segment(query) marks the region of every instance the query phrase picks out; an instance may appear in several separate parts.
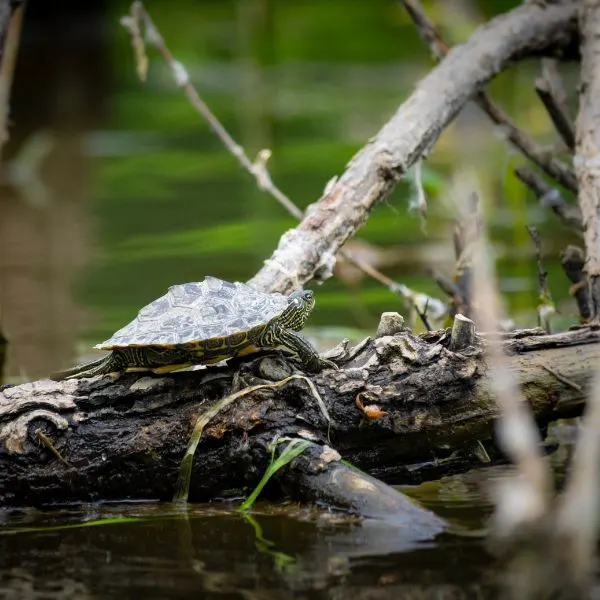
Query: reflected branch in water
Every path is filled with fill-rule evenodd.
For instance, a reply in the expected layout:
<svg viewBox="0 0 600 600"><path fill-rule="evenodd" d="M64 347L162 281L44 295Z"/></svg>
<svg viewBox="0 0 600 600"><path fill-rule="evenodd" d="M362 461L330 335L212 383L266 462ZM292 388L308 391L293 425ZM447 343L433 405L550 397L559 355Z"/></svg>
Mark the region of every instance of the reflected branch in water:
<svg viewBox="0 0 600 600"><path fill-rule="evenodd" d="M0 163L3 146L9 137L7 123L9 112L9 100L21 32L25 2L11 6L5 5L2 9L2 14L0 18L0 38L4 43L1 53L0 84ZM2 328L2 321L0 318L0 385L3 382L7 348L7 341Z"/></svg>

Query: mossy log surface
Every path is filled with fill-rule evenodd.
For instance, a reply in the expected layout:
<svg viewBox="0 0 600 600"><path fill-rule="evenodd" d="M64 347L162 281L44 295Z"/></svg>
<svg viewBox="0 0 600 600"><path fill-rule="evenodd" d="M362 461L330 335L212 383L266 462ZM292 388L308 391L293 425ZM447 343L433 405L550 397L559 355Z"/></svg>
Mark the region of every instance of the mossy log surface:
<svg viewBox="0 0 600 600"><path fill-rule="evenodd" d="M412 482L478 466L482 460L499 458L493 439L493 425L498 412L489 391L480 337L463 352L450 351L450 329L417 336L405 331L366 340L353 348L343 344L326 354L340 365L340 371L328 370L307 379L292 360L280 353L258 355L250 360L233 360L224 366L158 376L135 373L57 382L46 380L5 388L0 393L0 505L9 506L104 500L171 500L181 463L195 421L213 402L250 386L264 385L236 399L209 421L202 435L193 468L189 500L201 501L244 496L258 483L270 460L269 444L278 436L301 437L336 450L342 458L374 476L391 483ZM510 363L543 431L552 420L581 414L588 382L600 361L600 331L586 328L548 336L537 330L513 332L502 341L510 355ZM301 500L307 471L327 468L327 461L307 467L300 456L266 491L276 497L283 483L286 491ZM330 423L325 417L308 381L313 383L330 415ZM268 385L296 374L287 383Z"/></svg>

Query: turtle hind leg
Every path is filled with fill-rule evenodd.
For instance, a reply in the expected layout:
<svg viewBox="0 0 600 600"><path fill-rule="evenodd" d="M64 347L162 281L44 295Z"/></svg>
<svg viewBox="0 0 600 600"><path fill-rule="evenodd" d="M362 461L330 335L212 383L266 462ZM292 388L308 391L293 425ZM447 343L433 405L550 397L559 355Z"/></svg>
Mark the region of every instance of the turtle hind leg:
<svg viewBox="0 0 600 600"><path fill-rule="evenodd" d="M111 353L107 356L97 360L80 365L70 369L53 374L49 378L52 380L58 381L68 379L75 379L91 377L119 370L119 366L115 360Z"/></svg>

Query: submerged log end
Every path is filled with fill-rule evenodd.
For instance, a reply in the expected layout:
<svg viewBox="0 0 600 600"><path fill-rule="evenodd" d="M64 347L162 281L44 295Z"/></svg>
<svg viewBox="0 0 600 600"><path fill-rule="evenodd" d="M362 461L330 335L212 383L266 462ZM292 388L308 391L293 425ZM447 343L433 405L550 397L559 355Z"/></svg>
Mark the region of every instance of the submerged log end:
<svg viewBox="0 0 600 600"><path fill-rule="evenodd" d="M291 489L293 495L307 501L325 505L352 513L363 517L387 520L402 528L403 535L408 534L414 540L431 539L447 529L449 524L432 512L414 502L405 495L381 481L344 463L339 459L323 460L323 456L328 454L326 446L312 444L309 448L293 462L292 466L283 477L284 484Z"/></svg>

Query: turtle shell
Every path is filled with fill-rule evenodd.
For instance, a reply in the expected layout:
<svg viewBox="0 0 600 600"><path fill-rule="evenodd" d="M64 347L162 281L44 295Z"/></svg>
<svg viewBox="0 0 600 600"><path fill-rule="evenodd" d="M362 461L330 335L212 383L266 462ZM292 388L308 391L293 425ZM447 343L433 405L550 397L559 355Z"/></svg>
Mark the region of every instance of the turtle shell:
<svg viewBox="0 0 600 600"><path fill-rule="evenodd" d="M246 284L237 282L232 283L208 276L203 281L171 286L168 292L140 310L136 318L104 342L94 347L98 349L109 350L131 346L161 346L170 347L217 338L222 338L248 331L253 328L264 325L282 313L288 305L288 297L278 293L266 294L255 290Z"/></svg>

